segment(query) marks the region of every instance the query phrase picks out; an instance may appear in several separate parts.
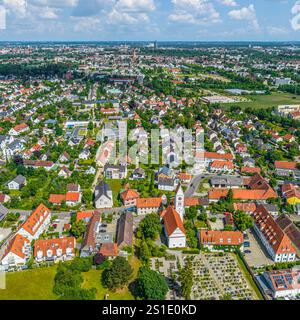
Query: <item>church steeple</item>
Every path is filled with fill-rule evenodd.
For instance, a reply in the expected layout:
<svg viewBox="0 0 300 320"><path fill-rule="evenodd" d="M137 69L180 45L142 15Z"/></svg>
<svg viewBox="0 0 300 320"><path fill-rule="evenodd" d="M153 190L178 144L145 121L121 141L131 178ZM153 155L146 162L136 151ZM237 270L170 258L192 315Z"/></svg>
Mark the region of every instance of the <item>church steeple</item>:
<svg viewBox="0 0 300 320"><path fill-rule="evenodd" d="M184 193L180 183L179 184L176 190L175 200L174 202L176 211L177 211L180 216L182 221L183 221L184 216L185 212L184 201Z"/></svg>

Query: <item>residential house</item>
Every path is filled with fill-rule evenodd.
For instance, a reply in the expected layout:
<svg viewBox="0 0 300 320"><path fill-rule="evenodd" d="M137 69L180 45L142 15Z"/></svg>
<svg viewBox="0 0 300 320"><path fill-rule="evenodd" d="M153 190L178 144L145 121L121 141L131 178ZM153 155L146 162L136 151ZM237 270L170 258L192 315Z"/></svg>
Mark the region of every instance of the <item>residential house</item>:
<svg viewBox="0 0 300 320"><path fill-rule="evenodd" d="M113 206L113 197L112 192L109 186L109 185L102 181L96 186L94 193L94 200L95 206L97 209L112 208Z"/></svg>
<svg viewBox="0 0 300 320"><path fill-rule="evenodd" d="M21 226L17 233L29 239L30 241L38 239L41 234L47 230L50 224L51 216L50 210L45 206L41 203L29 216L27 219Z"/></svg>
<svg viewBox="0 0 300 320"><path fill-rule="evenodd" d="M106 164L104 167L104 174L107 180L108 179L118 179L116 180L122 179L126 179L127 175L127 168L126 166L116 165L112 165Z"/></svg>
<svg viewBox="0 0 300 320"><path fill-rule="evenodd" d="M144 169L140 168L136 168L133 172L130 177L130 180L141 180L145 179L146 176L145 171Z"/></svg>
<svg viewBox="0 0 300 320"><path fill-rule="evenodd" d="M26 184L26 178L24 176L20 175L19 175L14 178L14 179L7 183L8 189L11 190L19 190L25 186Z"/></svg>
<svg viewBox="0 0 300 320"><path fill-rule="evenodd" d="M139 193L135 190L131 189L128 189L122 192L121 192L120 196L123 203L125 207L135 207L137 202L137 198L138 200L140 197Z"/></svg>
<svg viewBox="0 0 300 320"><path fill-rule="evenodd" d="M297 162L279 161L275 161L275 165L276 173L278 176L285 177L291 177L296 179L300 179L300 169L298 168L298 164Z"/></svg>
<svg viewBox="0 0 300 320"><path fill-rule="evenodd" d="M52 261L56 262L61 261L67 261L73 259L75 256L75 251L76 241L74 237L68 237L66 238L61 238L45 240L36 240L34 244L34 257L37 263L48 261Z"/></svg>
<svg viewBox="0 0 300 320"><path fill-rule="evenodd" d="M30 130L28 129L30 129L28 125L24 123L17 125L14 127L10 129L9 134L9 135L16 136L17 136L28 131Z"/></svg>
<svg viewBox="0 0 300 320"><path fill-rule="evenodd" d="M2 258L1 263L4 269L6 270L24 267L29 260L30 259L30 255L31 249L30 240L23 236L19 234L16 234L10 242L5 250L4 254Z"/></svg>
<svg viewBox="0 0 300 320"><path fill-rule="evenodd" d="M154 213L159 213L162 207L162 203L163 199L160 197L158 198L141 198L137 199L136 208L137 206L137 211L138 215L144 215Z"/></svg>

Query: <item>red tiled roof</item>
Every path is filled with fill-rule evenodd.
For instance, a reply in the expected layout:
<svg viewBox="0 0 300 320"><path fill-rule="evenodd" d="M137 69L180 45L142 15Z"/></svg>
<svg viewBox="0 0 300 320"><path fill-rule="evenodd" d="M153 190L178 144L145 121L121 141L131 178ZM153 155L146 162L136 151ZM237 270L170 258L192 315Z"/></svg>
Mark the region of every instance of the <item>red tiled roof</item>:
<svg viewBox="0 0 300 320"><path fill-rule="evenodd" d="M199 235L201 244L209 244L221 246L233 245L238 246L243 244L244 238L242 232L238 231L228 231L200 230L200 234Z"/></svg>
<svg viewBox="0 0 300 320"><path fill-rule="evenodd" d="M94 211L85 211L81 212L77 212L76 221L77 221L88 218L88 219L92 218L93 214L94 216Z"/></svg>
<svg viewBox="0 0 300 320"><path fill-rule="evenodd" d="M130 189L128 189L121 193L121 196L120 194L122 201L123 199L123 203L124 201L137 199L141 196L139 194L136 190Z"/></svg>
<svg viewBox="0 0 300 320"><path fill-rule="evenodd" d="M275 167L278 169L282 169L293 170L297 169L297 162L280 161L275 161Z"/></svg>
<svg viewBox="0 0 300 320"><path fill-rule="evenodd" d="M19 234L16 234L16 235L10 242L7 248L3 257L4 257L10 252L11 252L17 255L22 258L26 257L22 250L25 244L30 244L30 241L26 238Z"/></svg>
<svg viewBox="0 0 300 320"><path fill-rule="evenodd" d="M24 123L17 125L13 128L16 132L19 132L28 128L28 125Z"/></svg>
<svg viewBox="0 0 300 320"><path fill-rule="evenodd" d="M74 253L74 251L76 242L74 237L69 237L65 238L61 238L45 240L36 240L34 244L34 256L36 257L38 252L41 251L43 252L43 256L46 256L48 250L52 250L53 255L56 255L57 250L60 249L62 250L62 254L66 254L66 252L67 248L71 248Z"/></svg>
<svg viewBox="0 0 300 320"><path fill-rule="evenodd" d="M233 160L233 156L230 154L221 154L214 152L204 152L204 156L205 158L216 159L220 159Z"/></svg>
<svg viewBox="0 0 300 320"><path fill-rule="evenodd" d="M272 216L263 205L259 205L253 215L256 224L273 249L276 254L288 254L295 253L295 249L290 239L275 221Z"/></svg>
<svg viewBox="0 0 300 320"><path fill-rule="evenodd" d="M162 202L162 198L140 198L138 199L137 200L137 208L150 208L155 207L159 208L161 206Z"/></svg>
<svg viewBox="0 0 300 320"><path fill-rule="evenodd" d="M269 188L271 189L265 190L257 190L237 189L233 189L233 198L236 200L266 200L272 198L276 198L278 197L276 193L273 189ZM229 191L228 189L211 189L209 192L209 199L213 200L217 200L223 198L227 196Z"/></svg>
<svg viewBox="0 0 300 320"><path fill-rule="evenodd" d="M256 206L257 207L255 203L234 203L233 206L234 206L234 210L237 211L242 211L247 213L248 212L252 213L256 210Z"/></svg>
<svg viewBox="0 0 300 320"><path fill-rule="evenodd" d="M261 169L257 167L247 167L245 166L241 168L241 172L244 173L261 173Z"/></svg>
<svg viewBox="0 0 300 320"><path fill-rule="evenodd" d="M118 247L117 243L103 243L101 246L99 253L106 257L114 257L118 255Z"/></svg>
<svg viewBox="0 0 300 320"><path fill-rule="evenodd" d="M31 234L33 237L39 228L50 214L50 210L45 206L46 205L40 204L31 214L21 227Z"/></svg>
<svg viewBox="0 0 300 320"><path fill-rule="evenodd" d="M60 204L64 201L66 200L66 196L62 194L50 194L49 201L50 203L55 204Z"/></svg>
<svg viewBox="0 0 300 320"><path fill-rule="evenodd" d="M215 168L216 168L222 169L226 167L229 169L234 169L234 164L230 161L215 160L211 163L210 167Z"/></svg>
<svg viewBox="0 0 300 320"><path fill-rule="evenodd" d="M175 230L179 228L184 234L186 234L185 227L184 229L183 223L180 217L180 216L173 206L170 205L168 208L161 213L161 217L162 217L164 221L164 225L166 230L167 235L170 236L174 233Z"/></svg>

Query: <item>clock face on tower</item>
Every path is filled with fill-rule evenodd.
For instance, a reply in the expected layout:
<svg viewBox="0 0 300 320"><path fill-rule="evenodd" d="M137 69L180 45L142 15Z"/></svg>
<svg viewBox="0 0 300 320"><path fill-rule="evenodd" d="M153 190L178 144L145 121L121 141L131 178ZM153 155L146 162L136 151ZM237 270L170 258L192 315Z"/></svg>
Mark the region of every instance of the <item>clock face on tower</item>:
<svg viewBox="0 0 300 320"><path fill-rule="evenodd" d="M182 201L182 197L178 197L178 200L181 201Z"/></svg>

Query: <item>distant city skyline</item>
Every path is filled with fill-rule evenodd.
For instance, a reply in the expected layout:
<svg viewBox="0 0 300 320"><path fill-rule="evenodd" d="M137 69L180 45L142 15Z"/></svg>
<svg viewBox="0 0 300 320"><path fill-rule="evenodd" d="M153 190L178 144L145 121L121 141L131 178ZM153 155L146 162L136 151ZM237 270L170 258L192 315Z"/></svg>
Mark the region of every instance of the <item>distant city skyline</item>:
<svg viewBox="0 0 300 320"><path fill-rule="evenodd" d="M5 41L104 41L110 40L117 41L137 41L141 40L152 41L181 41L186 40L195 41L297 41L300 37L300 0L0 0L0 40Z"/></svg>

